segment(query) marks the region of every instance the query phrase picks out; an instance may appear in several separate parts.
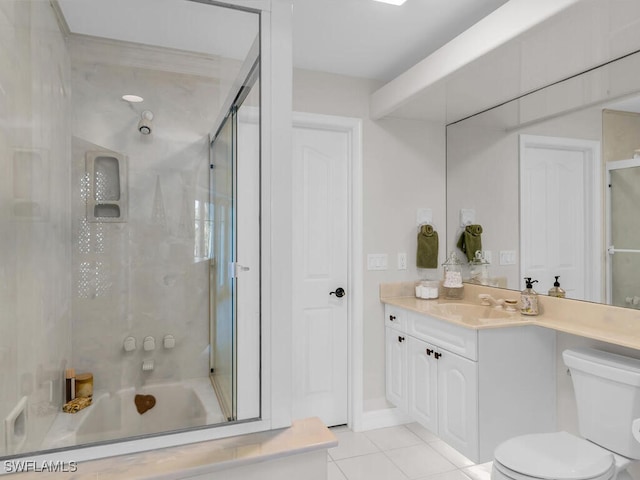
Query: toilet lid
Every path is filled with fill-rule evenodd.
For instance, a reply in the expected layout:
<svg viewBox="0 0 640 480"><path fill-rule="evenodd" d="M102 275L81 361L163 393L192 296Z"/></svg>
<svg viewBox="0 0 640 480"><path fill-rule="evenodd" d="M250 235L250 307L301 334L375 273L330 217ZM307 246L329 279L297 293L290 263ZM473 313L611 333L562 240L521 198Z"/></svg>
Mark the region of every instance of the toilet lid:
<svg viewBox="0 0 640 480"><path fill-rule="evenodd" d="M495 460L509 469L526 476L552 480L578 480L593 479L607 474L614 467L614 458L612 453L588 441L565 432L526 435L513 438L499 445L495 452Z"/></svg>

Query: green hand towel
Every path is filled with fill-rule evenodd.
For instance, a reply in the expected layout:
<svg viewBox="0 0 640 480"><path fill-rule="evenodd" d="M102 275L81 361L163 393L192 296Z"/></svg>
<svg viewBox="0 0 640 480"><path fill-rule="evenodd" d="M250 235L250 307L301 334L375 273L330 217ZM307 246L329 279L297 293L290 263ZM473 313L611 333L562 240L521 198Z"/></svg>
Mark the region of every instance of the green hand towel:
<svg viewBox="0 0 640 480"><path fill-rule="evenodd" d="M438 268L438 234L431 225L422 225L418 234L417 241L417 245L416 266L419 268Z"/></svg>
<svg viewBox="0 0 640 480"><path fill-rule="evenodd" d="M476 224L466 226L459 239L457 246L466 256L469 262L475 258L475 252L482 249L481 235L483 230L481 225Z"/></svg>

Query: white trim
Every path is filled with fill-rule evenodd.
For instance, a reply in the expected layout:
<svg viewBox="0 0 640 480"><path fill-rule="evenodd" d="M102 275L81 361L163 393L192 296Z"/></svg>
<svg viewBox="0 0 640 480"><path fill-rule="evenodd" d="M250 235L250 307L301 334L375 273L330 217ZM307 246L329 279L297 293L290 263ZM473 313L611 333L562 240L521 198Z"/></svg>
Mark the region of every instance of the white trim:
<svg viewBox="0 0 640 480"><path fill-rule="evenodd" d="M407 413L398 408L387 408L385 409L376 410L365 412L362 417L362 422L358 431L363 431L389 427L402 425L413 422Z"/></svg>
<svg viewBox="0 0 640 480"><path fill-rule="evenodd" d="M348 318L348 425L354 431L362 430L363 414L363 272L362 268L363 245L363 186L362 131L362 120L357 118L294 112L292 124L296 127L304 127L343 132L348 134L350 150L348 172L349 177L348 188L349 203L348 207L350 228L349 232L348 273L347 291L350 295Z"/></svg>
<svg viewBox="0 0 640 480"><path fill-rule="evenodd" d="M612 268L612 254L609 253L609 250L612 245L611 228L611 188L606 188L605 213L606 211L606 245L607 249L606 260L606 304L612 304L612 277L613 273ZM611 185L611 170L625 169L628 168L640 167L640 158L635 158L631 159L621 160L616 161L606 162L606 173L607 185ZM626 250L616 248L615 252L623 252Z"/></svg>
<svg viewBox="0 0 640 480"><path fill-rule="evenodd" d="M603 252L601 228L602 224L602 207L601 202L602 196L601 149L600 142L581 139L520 134L519 139L519 177L520 193L524 178L524 173L522 165L526 148L550 148L584 152L587 158L585 188L587 198L591 199L591 204L587 206L592 214L586 216L587 224L585 228L589 241L585 248L585 262L593 268L585 270L585 300L596 302L601 302L602 290L602 258ZM522 232L522 223L519 227L520 248L519 277L523 278L522 265L523 237ZM519 195L519 218L522 219L523 213L523 204L522 199Z"/></svg>
<svg viewBox="0 0 640 480"><path fill-rule="evenodd" d="M263 397L262 418L271 420L271 429L289 427L292 422L292 368L291 364L292 336L291 279L292 211L290 191L292 180L291 166L292 108L292 0L273 0L271 12L262 12L261 21L262 44L261 49L261 85L263 112L262 147L262 158L268 161L262 164L263 184L263 241L262 251L263 265L267 267L262 282L262 298L268 301L268 305L264 305L263 320L268 316L268 322L263 329L262 343L264 352L263 359L268 362L262 376L262 384L266 391Z"/></svg>

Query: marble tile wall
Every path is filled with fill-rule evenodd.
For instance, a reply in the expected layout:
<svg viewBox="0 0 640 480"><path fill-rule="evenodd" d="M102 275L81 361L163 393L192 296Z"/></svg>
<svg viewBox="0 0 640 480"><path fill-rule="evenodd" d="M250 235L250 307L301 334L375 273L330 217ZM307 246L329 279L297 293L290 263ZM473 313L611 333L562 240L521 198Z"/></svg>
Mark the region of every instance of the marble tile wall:
<svg viewBox="0 0 640 480"><path fill-rule="evenodd" d="M68 191L70 174L70 62L65 42L49 2L26 2L18 0L3 0L0 6L0 139L0 228L0 455L36 449L62 403L62 373L71 356L71 221ZM27 397L26 441L5 444L4 419L23 397Z"/></svg>
<svg viewBox="0 0 640 480"><path fill-rule="evenodd" d="M202 259L206 245L201 234L203 207L208 199L208 135L213 128L224 96L218 80L208 76L167 71L162 67L171 63L158 49L148 49L144 68L118 63L132 46L111 42L92 41L93 57L73 54L79 48L72 42L88 40L71 38L73 106L73 171L71 184L73 212L73 363L77 371L93 372L95 389L114 391L122 387L158 381L168 381L207 376L209 367L208 287L209 263ZM85 216L85 152L94 150L113 151L125 156L128 172L128 219L121 223L90 223ZM153 129L151 135L141 135L137 127L143 110L153 111ZM137 348L131 352L123 351L123 340L129 336L136 338ZM145 102L131 105L120 98L125 94L141 95ZM142 349L145 336L155 337L156 349L151 352ZM175 349L163 349L162 340L166 334L176 338ZM154 371L142 372L142 362L149 359L154 360Z"/></svg>

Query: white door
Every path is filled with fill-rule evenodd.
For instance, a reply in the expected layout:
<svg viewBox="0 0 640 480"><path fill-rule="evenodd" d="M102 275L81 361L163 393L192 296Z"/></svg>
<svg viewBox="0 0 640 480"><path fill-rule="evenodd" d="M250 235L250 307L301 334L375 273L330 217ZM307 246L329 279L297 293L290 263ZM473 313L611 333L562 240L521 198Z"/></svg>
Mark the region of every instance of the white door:
<svg viewBox="0 0 640 480"><path fill-rule="evenodd" d="M350 137L346 131L294 126L293 135L293 272L293 418L318 417L328 426L348 423L348 317L350 296L348 291L349 231L349 167Z"/></svg>
<svg viewBox="0 0 640 480"><path fill-rule="evenodd" d="M520 210L521 276L534 278L540 282L533 286L539 293L546 293L553 285L555 275L560 276L560 283L569 298L599 301L601 280L601 254L599 192L599 142L574 139L521 135L520 140ZM524 288L524 281L521 277L520 282Z"/></svg>

